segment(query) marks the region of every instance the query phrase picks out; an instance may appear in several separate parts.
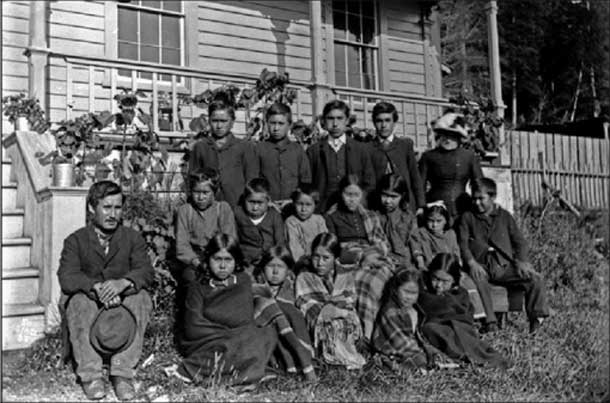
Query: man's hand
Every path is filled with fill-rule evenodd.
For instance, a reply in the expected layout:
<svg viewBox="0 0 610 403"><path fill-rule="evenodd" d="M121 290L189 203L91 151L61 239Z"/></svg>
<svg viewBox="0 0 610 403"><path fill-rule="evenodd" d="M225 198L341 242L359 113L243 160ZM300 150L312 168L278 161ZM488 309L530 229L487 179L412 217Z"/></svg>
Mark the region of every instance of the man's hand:
<svg viewBox="0 0 610 403"><path fill-rule="evenodd" d="M488 277L488 275L484 267L475 260L473 259L468 262L468 265L470 269L470 274L472 278L476 281L486 280Z"/></svg>
<svg viewBox="0 0 610 403"><path fill-rule="evenodd" d="M416 210L415 215L418 216L422 215L423 213L423 208L421 207L417 209Z"/></svg>
<svg viewBox="0 0 610 403"><path fill-rule="evenodd" d="M130 280L124 279L114 279L112 280L108 280L102 283L98 283L94 285L94 289L96 292L101 303L105 305L111 302L115 297L119 297L121 293L127 289L131 284Z"/></svg>
<svg viewBox="0 0 610 403"><path fill-rule="evenodd" d="M117 296L115 297L106 303L104 305L105 308L112 308L120 305L121 303L121 297L119 296Z"/></svg>
<svg viewBox="0 0 610 403"><path fill-rule="evenodd" d="M532 264L528 262L520 261L516 261L516 269L519 276L528 279L535 277L540 277L540 274L534 269Z"/></svg>

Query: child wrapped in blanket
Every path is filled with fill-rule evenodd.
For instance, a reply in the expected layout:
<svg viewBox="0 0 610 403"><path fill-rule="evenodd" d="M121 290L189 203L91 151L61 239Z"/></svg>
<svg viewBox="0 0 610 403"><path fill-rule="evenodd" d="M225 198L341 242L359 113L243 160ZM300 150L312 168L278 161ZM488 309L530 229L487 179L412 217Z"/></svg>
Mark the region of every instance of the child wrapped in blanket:
<svg viewBox="0 0 610 403"><path fill-rule="evenodd" d="M439 253L433 258L427 270L424 274L426 289L421 291L419 295L418 303L426 316L421 329L424 336L432 345L438 348L451 358L477 364L488 364L506 369L509 363L502 355L486 342L480 338L474 327L473 308L466 290L459 285L461 266L456 255L445 253Z"/></svg>
<svg viewBox="0 0 610 403"><path fill-rule="evenodd" d="M355 287L353 273L344 271L336 262L341 250L337 237L329 233L322 233L315 238L312 244L311 264L308 271L301 272L297 276L295 285L297 301L296 306L304 313L310 333L313 337L315 350L327 364L342 365L349 369L359 369L365 364L366 360L356 349L356 344L362 337L362 330L359 318L354 308L355 296Z"/></svg>
<svg viewBox="0 0 610 403"><path fill-rule="evenodd" d="M254 273L258 284L253 284L254 304L254 317L258 326L274 326L278 334L279 341L272 359L273 363L290 373L297 373L297 369L302 372L306 380L315 381L316 377L312 362L313 350L303 314L296 308L295 303L294 276L292 270L294 266L294 261L288 249L282 246L274 246L263 254L258 271Z"/></svg>

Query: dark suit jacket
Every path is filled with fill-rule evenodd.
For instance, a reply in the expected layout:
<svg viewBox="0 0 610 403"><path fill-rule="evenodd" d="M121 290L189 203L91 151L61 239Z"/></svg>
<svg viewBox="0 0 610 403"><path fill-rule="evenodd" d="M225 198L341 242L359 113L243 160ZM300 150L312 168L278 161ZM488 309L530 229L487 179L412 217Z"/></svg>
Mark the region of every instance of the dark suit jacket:
<svg viewBox="0 0 610 403"><path fill-rule="evenodd" d="M210 167L219 171L220 175L220 187L217 194L217 200L222 200L227 201L232 208L235 208L247 182L252 179L258 177L259 171L259 165L256 156L256 151L252 142L236 138L230 133L227 141L221 149L217 147L213 138L207 137L199 141L194 145L189 158L189 174L200 168L206 168Z"/></svg>
<svg viewBox="0 0 610 403"><path fill-rule="evenodd" d="M345 147L346 147L346 174L354 174L358 175L361 181L363 189L367 193L374 190L375 182L375 175L370 156L370 150L366 144L357 141L347 136ZM328 184L328 173L327 169L329 154L335 152L328 143L327 138L314 144L308 148L307 153L311 165L312 179L312 184L320 192L320 202L316 211L325 211L331 206L326 204L332 195L328 194L327 188Z"/></svg>
<svg viewBox="0 0 610 403"><path fill-rule="evenodd" d="M93 284L111 279L125 278L132 281L136 292L153 284L154 271L147 253L145 241L139 233L127 227L119 226L111 239L107 256L99 242L93 226L89 225L78 230L67 237L64 242L58 273L59 282L63 293L70 295L82 292L91 295Z"/></svg>
<svg viewBox="0 0 610 403"><path fill-rule="evenodd" d="M425 206L425 198L423 184L419 173L412 140L405 138L399 138L395 136L387 150L384 150L380 142L376 141L370 144L373 150L372 159L375 171L377 182L385 174L388 157L391 162L394 173L400 175L406 180L409 191L409 204L412 210Z"/></svg>

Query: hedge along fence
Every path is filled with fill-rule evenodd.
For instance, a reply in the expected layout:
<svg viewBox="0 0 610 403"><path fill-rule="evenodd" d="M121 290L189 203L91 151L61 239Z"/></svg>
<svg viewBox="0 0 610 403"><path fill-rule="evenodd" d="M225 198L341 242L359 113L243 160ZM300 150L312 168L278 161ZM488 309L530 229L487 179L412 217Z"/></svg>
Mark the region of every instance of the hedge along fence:
<svg viewBox="0 0 610 403"><path fill-rule="evenodd" d="M516 207L528 200L535 205L543 205L546 191L542 188L542 175L544 169L548 184L561 192L561 195L574 205L583 208L608 208L609 197L610 159L610 144L607 125L604 139L547 133L515 131L507 131L510 148L513 189Z"/></svg>

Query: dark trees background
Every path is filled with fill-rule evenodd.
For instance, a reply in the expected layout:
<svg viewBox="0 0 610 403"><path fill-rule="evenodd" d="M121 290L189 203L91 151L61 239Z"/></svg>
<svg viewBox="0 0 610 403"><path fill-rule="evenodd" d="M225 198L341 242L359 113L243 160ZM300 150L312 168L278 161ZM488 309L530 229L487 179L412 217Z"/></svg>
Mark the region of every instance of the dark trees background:
<svg viewBox="0 0 610 403"><path fill-rule="evenodd" d="M610 0L498 0L498 19L504 103L507 105L506 120L508 125L552 123L558 123L610 115ZM472 99L489 96L489 78L487 44L486 0L440 0L439 5L443 62L452 72L444 77L445 96L454 97L461 94Z"/></svg>

